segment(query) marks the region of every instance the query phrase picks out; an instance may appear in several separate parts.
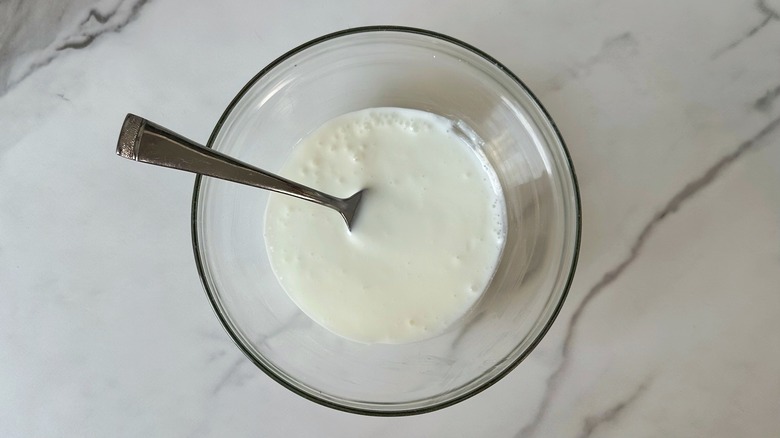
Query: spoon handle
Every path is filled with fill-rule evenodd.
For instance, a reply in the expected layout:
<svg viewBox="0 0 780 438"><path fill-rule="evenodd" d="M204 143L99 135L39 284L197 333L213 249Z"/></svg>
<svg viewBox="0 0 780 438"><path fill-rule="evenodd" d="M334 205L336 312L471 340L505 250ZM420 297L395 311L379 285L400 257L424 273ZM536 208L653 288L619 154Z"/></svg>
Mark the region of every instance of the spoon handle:
<svg viewBox="0 0 780 438"><path fill-rule="evenodd" d="M344 199L338 198L294 182L245 163L194 142L174 132L136 115L127 114L120 133L116 152L119 156L136 161L195 173L264 189L293 196L332 208L344 216L343 210L348 208Z"/></svg>

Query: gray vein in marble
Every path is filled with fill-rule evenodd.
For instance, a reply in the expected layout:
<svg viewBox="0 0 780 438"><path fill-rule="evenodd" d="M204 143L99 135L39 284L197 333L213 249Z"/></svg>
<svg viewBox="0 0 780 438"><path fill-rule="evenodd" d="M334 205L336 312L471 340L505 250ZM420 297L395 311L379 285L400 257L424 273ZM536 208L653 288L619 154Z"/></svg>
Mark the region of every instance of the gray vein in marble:
<svg viewBox="0 0 780 438"><path fill-rule="evenodd" d="M242 377L241 379L237 378L238 373L242 365L248 362L245 356L241 355L229 366L227 370L220 379L214 386L211 391L212 395L218 394L228 383L235 382L238 384L244 383L244 379Z"/></svg>
<svg viewBox="0 0 780 438"><path fill-rule="evenodd" d="M206 363L212 363L217 360L223 357L227 354L227 351L223 349L220 349L208 355L207 360L206 358Z"/></svg>
<svg viewBox="0 0 780 438"><path fill-rule="evenodd" d="M780 97L780 84L774 88L769 90L760 98L755 101L753 108L759 111L765 112L769 112L772 107L773 101L779 97Z"/></svg>
<svg viewBox="0 0 780 438"><path fill-rule="evenodd" d="M762 140L780 126L780 117L773 120L752 137L739 145L735 150L725 155L700 175L688 183L679 191L658 211L652 217L639 234L632 245L628 255L613 268L605 273L602 277L586 294L572 314L562 347L561 359L558 367L547 380L547 387L544 397L536 414L531 422L520 430L516 437L532 436L543 420L554 395L561 383L562 379L569 367L574 336L584 311L588 306L598 295L618 278L638 257L641 250L649 238L666 217L676 212L688 201L708 186L720 175L746 153L756 148Z"/></svg>
<svg viewBox="0 0 780 438"><path fill-rule="evenodd" d="M599 414L587 417L584 422L584 430L577 438L590 438L597 428L610 423L618 419L625 410L637 401L649 386L650 378L643 383L632 393L625 399L620 401L610 408Z"/></svg>
<svg viewBox="0 0 780 438"><path fill-rule="evenodd" d="M475 315L459 328L458 334L456 335L451 343L451 347L450 348L454 350L460 343L464 338L467 333L469 333L469 328L477 323L482 320L486 316L486 312L482 311Z"/></svg>
<svg viewBox="0 0 780 438"><path fill-rule="evenodd" d="M762 16L761 21L756 25L747 31L744 35L728 44L728 45L716 51L711 57L711 59L715 59L727 52L737 47L755 35L773 21L780 20L780 14L766 4L765 0L757 0L756 7Z"/></svg>
<svg viewBox="0 0 780 438"><path fill-rule="evenodd" d="M117 14L120 10L121 2L115 9L104 14L95 9L91 9L85 19L81 21L79 27L82 31L75 35L69 37L54 49L57 51L61 51L69 49L81 49L87 47L96 39L105 33L114 32L118 32L137 17L139 11L150 0L136 0L131 6L127 14L119 17L117 22L113 23L110 22ZM98 25L92 24L93 20Z"/></svg>
<svg viewBox="0 0 780 438"><path fill-rule="evenodd" d="M553 78L548 85L546 91L556 91L562 89L565 84L568 80L574 80L589 74L593 67L598 64L604 62L612 62L617 61L635 56L638 52L638 42L632 33L627 31L615 36L610 37L605 39L597 53L591 56L584 61L575 65L574 67L567 68L565 72Z"/></svg>
<svg viewBox="0 0 780 438"><path fill-rule="evenodd" d="M243 354L227 368L228 369L214 386L212 390L212 394L217 394L226 386L230 383L234 383L237 386L239 386L249 379L255 376L255 373L242 377L237 375L243 363L251 363ZM298 313L287 321L281 324L274 330L266 335L260 336L257 340L258 345L264 344L276 336L301 324L308 324L310 319L302 313Z"/></svg>
<svg viewBox="0 0 780 438"><path fill-rule="evenodd" d="M83 49L93 43L96 39L105 34L118 32L136 19L142 7L147 4L150 0L127 0L119 2L112 10L103 13L96 8L88 10L85 17L79 23L74 32L63 39L53 43L46 49L41 51L36 58L15 78L11 78L4 89L0 91L0 97L39 69L49 64L61 55L63 51ZM129 7L122 7L129 3Z"/></svg>
<svg viewBox="0 0 780 438"><path fill-rule="evenodd" d="M95 0L73 0L54 2L47 0L0 0L0 93L5 89L14 72L16 62L49 46L55 40L63 22L73 22L72 17Z"/></svg>

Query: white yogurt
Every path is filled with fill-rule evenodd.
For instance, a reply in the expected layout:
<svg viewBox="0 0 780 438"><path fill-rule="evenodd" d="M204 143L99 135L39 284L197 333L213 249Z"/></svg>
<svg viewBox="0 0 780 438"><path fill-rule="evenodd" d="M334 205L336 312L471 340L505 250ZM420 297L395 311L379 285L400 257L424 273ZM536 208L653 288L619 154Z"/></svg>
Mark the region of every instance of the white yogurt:
<svg viewBox="0 0 780 438"><path fill-rule="evenodd" d="M272 194L267 207L264 234L271 266L284 290L307 316L339 336L365 343L405 343L438 335L467 312L479 298L493 275L504 241L503 217L504 205L500 190L493 183L492 173L473 148L453 132L452 121L427 112L396 108L374 108L347 114L331 120L300 141L280 173L286 177L343 198L367 187L352 232L348 231L342 218L330 209L287 196Z"/></svg>

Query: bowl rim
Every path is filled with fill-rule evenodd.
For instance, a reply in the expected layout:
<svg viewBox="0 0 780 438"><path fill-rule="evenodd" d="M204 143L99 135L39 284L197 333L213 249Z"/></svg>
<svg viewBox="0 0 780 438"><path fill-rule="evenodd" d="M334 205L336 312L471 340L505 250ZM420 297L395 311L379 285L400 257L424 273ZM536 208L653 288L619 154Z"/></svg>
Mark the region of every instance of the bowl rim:
<svg viewBox="0 0 780 438"><path fill-rule="evenodd" d="M556 319L569 293L577 267L581 243L582 213L580 191L577 178L569 150L556 124L542 103L523 81L497 60L483 51L469 44L444 34L420 28L394 25L373 25L346 29L323 35L302 44L288 51L274 60L262 69L245 84L227 106L213 129L206 146L212 148L215 140L223 125L237 104L258 81L284 61L307 49L327 41L351 35L375 32L407 33L421 35L437 39L463 48L477 55L497 67L523 90L537 106L545 120L550 126L554 135L560 143L572 183L575 213L574 245L569 272L560 297L550 317L525 351L503 370L484 383L460 395L435 402L425 406L408 409L395 409L391 410L363 408L337 403L329 399L318 397L299 388L259 361L242 342L225 315L221 312L215 295L208 285L204 263L201 257L197 216L202 175L196 175L191 203L191 241L196 265L201 282L211 305L212 309L234 343L250 361L272 379L295 394L321 405L341 411L357 414L384 417L417 415L434 411L457 404L485 390L506 376L526 358L537 346L545 336ZM373 403L377 406L384 405L380 403Z"/></svg>

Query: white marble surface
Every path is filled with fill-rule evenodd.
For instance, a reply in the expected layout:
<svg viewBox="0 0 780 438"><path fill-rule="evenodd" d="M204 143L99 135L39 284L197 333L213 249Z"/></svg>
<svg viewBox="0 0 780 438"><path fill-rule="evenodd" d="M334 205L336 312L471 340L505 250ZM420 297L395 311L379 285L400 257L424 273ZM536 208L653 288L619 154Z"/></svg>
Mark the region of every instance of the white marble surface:
<svg viewBox="0 0 780 438"><path fill-rule="evenodd" d="M0 368L0 437L108 436L270 436L713 437L780 437L780 204L780 2L592 0L578 2L454 1L340 2L131 0L54 2L12 0L0 4ZM560 318L535 352L505 379L472 399L435 413L405 418L366 418L327 409L292 394L254 368L233 345L211 311L196 274L190 245L189 208L193 177L172 171L157 171L114 157L115 139L124 114L132 110L204 142L229 99L258 70L285 50L325 32L381 22L434 29L472 43L499 59L530 85L552 113L569 145L579 175L584 205L584 234L578 274Z"/></svg>

